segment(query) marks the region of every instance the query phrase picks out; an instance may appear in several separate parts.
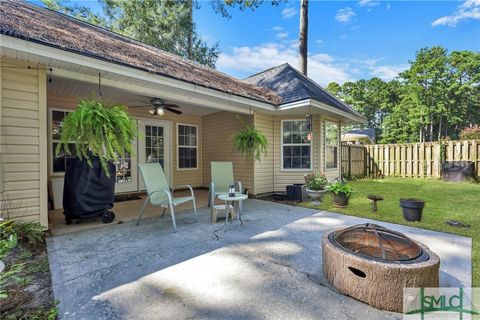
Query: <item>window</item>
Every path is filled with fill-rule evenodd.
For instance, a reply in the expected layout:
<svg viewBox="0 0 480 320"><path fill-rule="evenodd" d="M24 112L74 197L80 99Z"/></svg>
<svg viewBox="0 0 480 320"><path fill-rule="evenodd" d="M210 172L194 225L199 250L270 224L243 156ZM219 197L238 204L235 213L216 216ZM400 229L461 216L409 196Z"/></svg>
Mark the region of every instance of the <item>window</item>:
<svg viewBox="0 0 480 320"><path fill-rule="evenodd" d="M339 133L338 126L336 123L325 121L325 157L326 169L336 169L338 166L338 155Z"/></svg>
<svg viewBox="0 0 480 320"><path fill-rule="evenodd" d="M67 111L55 110L51 110L51 122L50 126L51 138L51 153L52 173L61 173L65 172L66 162L69 157L66 154L63 149L60 154L56 157L56 148L60 141L60 138L62 131L63 120L69 112ZM69 149L71 152L71 157L75 157L75 144L71 143L73 144L69 144Z"/></svg>
<svg viewBox="0 0 480 320"><path fill-rule="evenodd" d="M282 169L300 169L311 170L311 142L308 138L309 131L308 133L307 125L305 120L284 120L282 123L282 150L283 154L282 159Z"/></svg>
<svg viewBox="0 0 480 320"><path fill-rule="evenodd" d="M187 125L177 124L177 133L178 155L178 169L197 169L197 141L198 133L197 126Z"/></svg>

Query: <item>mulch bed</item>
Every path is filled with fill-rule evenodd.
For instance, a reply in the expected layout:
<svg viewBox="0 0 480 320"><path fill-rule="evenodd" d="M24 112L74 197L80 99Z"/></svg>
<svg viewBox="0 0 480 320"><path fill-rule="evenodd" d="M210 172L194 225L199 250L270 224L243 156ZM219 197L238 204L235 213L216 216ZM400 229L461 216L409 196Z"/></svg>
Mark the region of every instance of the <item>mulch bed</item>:
<svg viewBox="0 0 480 320"><path fill-rule="evenodd" d="M56 313L56 303L53 297L47 252L45 244L43 243L34 248L21 244L19 244L8 253L2 260L5 262L6 268L0 275L1 291L5 290L7 297L4 296L0 297L0 318L6 320L18 320L43 319L53 320L57 318Z"/></svg>

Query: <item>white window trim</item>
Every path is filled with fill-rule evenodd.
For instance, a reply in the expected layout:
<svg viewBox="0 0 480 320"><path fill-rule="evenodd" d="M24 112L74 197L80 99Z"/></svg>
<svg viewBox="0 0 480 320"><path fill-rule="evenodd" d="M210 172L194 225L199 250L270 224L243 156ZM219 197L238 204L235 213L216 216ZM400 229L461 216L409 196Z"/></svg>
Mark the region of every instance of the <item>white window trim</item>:
<svg viewBox="0 0 480 320"><path fill-rule="evenodd" d="M329 120L325 120L324 123L324 153L325 165L324 163L325 168L325 172L331 172L338 171L339 169L339 154L341 151L339 144L340 140L339 136L340 128L340 124L337 122ZM330 145L332 144L327 145L327 138L326 126L328 122L331 123L335 124L337 127L337 145ZM327 161L326 153L327 147L337 147L337 156L336 167L332 168L327 168Z"/></svg>
<svg viewBox="0 0 480 320"><path fill-rule="evenodd" d="M75 111L71 109L55 108L48 108L48 149L50 149L48 153L49 155L49 160L48 158L49 166L49 176L54 177L63 177L65 174L65 172L54 172L53 169L53 162L55 154L55 150L53 150L53 137L51 129L52 128L53 116L52 118L53 111L67 112L71 112Z"/></svg>
<svg viewBox="0 0 480 320"><path fill-rule="evenodd" d="M185 123L177 123L176 126L176 153L177 157L176 162L176 170L179 171L189 171L198 170L199 168L199 156L198 152L199 136L199 129L198 125ZM180 168L179 165L179 153L180 147L193 148L197 149L196 150L196 167L194 168ZM179 126L186 126L195 127L196 129L196 145L194 146L180 146L179 143Z"/></svg>
<svg viewBox="0 0 480 320"><path fill-rule="evenodd" d="M294 119L285 119L281 120L281 126L280 135L281 133L280 142L281 166L281 170L279 171L296 172L294 171L301 172L309 172L313 170L313 146L312 142L314 137L312 129L312 134L309 145L310 145L310 168L289 168L285 169L284 166L283 148L284 146L283 140L284 126L284 122L291 121L305 121L305 118L296 118ZM287 144L287 146L305 146L308 144Z"/></svg>

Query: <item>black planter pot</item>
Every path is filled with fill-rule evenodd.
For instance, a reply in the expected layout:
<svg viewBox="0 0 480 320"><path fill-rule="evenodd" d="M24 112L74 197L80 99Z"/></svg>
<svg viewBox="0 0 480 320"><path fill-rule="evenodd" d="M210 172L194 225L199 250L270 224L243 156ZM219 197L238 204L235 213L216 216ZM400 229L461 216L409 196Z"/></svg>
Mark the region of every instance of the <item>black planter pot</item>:
<svg viewBox="0 0 480 320"><path fill-rule="evenodd" d="M338 194L334 194L333 203L334 206L340 208L345 208L348 204L349 198L350 197L345 194L346 193L340 192Z"/></svg>
<svg viewBox="0 0 480 320"><path fill-rule="evenodd" d="M425 203L423 200L415 199L400 199L400 205L402 209L403 215L405 220L410 221L421 221L422 215L423 210Z"/></svg>

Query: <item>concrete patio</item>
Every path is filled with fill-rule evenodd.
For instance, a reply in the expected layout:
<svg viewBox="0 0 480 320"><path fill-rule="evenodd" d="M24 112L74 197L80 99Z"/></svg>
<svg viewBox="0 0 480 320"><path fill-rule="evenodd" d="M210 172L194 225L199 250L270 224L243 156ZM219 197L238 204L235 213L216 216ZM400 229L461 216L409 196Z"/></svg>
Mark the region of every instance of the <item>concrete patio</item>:
<svg viewBox="0 0 480 320"><path fill-rule="evenodd" d="M351 298L338 294L328 286L322 275L322 258L321 239L323 232L337 227L366 222L370 220L257 200L247 200L243 216L244 226L235 221L222 231L223 222L210 224L210 209L200 208L198 223L194 220L190 210L177 215L178 233L172 234L170 218L157 216L146 219L137 227L131 222L49 238L47 243L55 297L60 300L59 319L370 319L400 319L401 315L382 312ZM429 246L442 258L440 278L442 286L471 286L471 239L453 235L385 223L378 223L411 236Z"/></svg>

